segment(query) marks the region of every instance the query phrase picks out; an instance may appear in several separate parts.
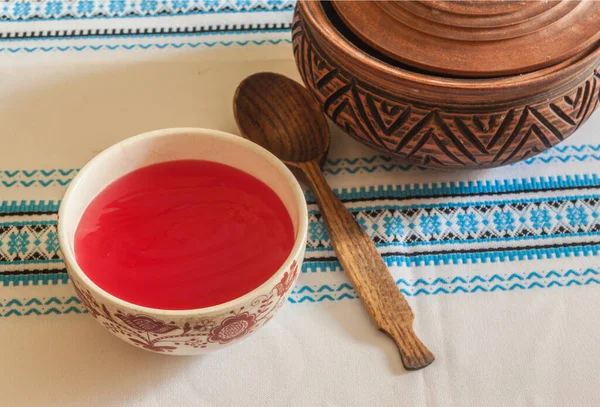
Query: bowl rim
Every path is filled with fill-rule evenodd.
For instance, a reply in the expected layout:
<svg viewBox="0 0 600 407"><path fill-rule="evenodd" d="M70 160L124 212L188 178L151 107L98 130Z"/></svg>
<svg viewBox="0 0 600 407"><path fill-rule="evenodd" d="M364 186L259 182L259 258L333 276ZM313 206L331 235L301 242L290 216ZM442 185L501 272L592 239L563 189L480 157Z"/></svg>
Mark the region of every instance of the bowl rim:
<svg viewBox="0 0 600 407"><path fill-rule="evenodd" d="M476 91L500 91L524 87L539 86L565 77L565 73L585 69L591 59L600 58L600 42L595 44L586 54L582 53L580 58L571 64L556 70L552 70L557 64L547 68L530 72L502 77L462 78L456 78L416 72L386 63L376 58L356 45L334 27L321 4L323 0L299 0L296 7L296 13L301 10L303 19L308 19L311 23L305 29L310 31L317 30L322 37L326 39L329 46L336 48L338 52L351 57L362 64L367 64L371 65L370 69L377 70L390 77L409 81L424 86L429 86L437 88L458 89ZM324 19L328 24L321 23L318 18ZM543 75L544 70L550 71Z"/></svg>
<svg viewBox="0 0 600 407"><path fill-rule="evenodd" d="M59 245L69 274L74 273L83 284L109 303L129 310L167 317L188 317L200 314L217 314L243 305L251 301L259 294L271 289L280 281L285 272L289 271L295 261L301 263L306 243L308 224L308 217L307 206L304 194L297 180L288 168L273 154L261 146L243 138L223 131L201 128L188 128L182 127L160 129L139 134L120 141L102 151L85 164L71 182L64 195L59 209L57 226ZM99 163L107 158L115 151L126 145L130 145L146 140L169 137L174 135L181 135L193 137L214 136L235 144L241 145L245 149L255 152L263 159L274 165L292 189L294 203L298 206L299 219L294 244L288 256L281 266L262 284L245 294L224 303L199 308L180 310L175 310L147 307L126 301L111 294L101 288L83 272L76 260L73 245L68 238L67 228L61 220L65 218L77 189L84 182L93 165Z"/></svg>

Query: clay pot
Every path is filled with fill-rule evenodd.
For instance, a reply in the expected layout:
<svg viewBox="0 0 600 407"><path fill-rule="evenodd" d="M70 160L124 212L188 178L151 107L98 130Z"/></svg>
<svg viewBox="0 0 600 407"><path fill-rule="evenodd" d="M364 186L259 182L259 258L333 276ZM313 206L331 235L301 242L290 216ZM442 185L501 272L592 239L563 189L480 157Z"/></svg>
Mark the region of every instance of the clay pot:
<svg viewBox="0 0 600 407"><path fill-rule="evenodd" d="M378 51L364 42L342 22L331 3L316 1L300 1L296 8L293 26L294 55L304 83L320 103L324 112L348 134L365 144L386 154L421 166L439 168L478 168L499 166L519 161L537 154L559 143L578 129L600 104L600 46L596 43L575 55L544 68L517 75L472 78L430 73L417 67L412 67Z"/></svg>

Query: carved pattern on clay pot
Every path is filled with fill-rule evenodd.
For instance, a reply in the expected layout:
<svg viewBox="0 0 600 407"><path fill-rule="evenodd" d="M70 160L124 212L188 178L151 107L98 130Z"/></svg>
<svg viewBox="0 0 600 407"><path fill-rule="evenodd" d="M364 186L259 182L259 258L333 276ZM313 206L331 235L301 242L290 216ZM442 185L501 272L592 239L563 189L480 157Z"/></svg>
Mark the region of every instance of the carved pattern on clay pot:
<svg viewBox="0 0 600 407"><path fill-rule="evenodd" d="M600 101L600 73L598 69L559 96L532 105L518 106L486 114L460 107L452 111L425 105L417 105L399 96L373 88L352 75L321 51L309 32L305 29L301 10L296 8L292 34L294 53L299 71L305 84L316 98L327 115L348 134L365 144L386 154L423 166L437 168L475 168L499 166L523 160L539 153L557 144L573 133L593 113Z"/></svg>

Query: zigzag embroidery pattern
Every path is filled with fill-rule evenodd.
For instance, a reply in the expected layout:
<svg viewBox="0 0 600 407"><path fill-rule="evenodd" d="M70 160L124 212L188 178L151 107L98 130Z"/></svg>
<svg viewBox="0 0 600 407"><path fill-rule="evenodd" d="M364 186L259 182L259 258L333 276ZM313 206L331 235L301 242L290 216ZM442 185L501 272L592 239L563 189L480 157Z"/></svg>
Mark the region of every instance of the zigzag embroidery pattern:
<svg viewBox="0 0 600 407"><path fill-rule="evenodd" d="M333 175L346 174L361 174L379 172L390 172L399 171L403 172L412 171L427 171L427 168L410 164L398 164L390 163L391 159L385 156L376 156L372 165L351 165L335 168L327 166L323 169L324 173ZM582 163L600 161L600 155L594 154L585 154L581 155L566 155L562 156L558 155L550 156L537 156L515 163L508 165L514 167L526 166L544 164L564 164L576 162Z"/></svg>
<svg viewBox="0 0 600 407"><path fill-rule="evenodd" d="M477 276L473 277L436 278L433 282L422 279L414 281L407 281L400 278L396 283L403 294L409 296L469 293L488 293L543 288L600 285L600 273L592 268L583 271L569 270L562 274L555 271L544 273L533 272L525 276L518 274L512 274L508 276L495 274L490 277ZM345 283L340 285L304 286L299 288L295 287L289 299L291 303L313 302L334 301L359 298L351 285Z"/></svg>
<svg viewBox="0 0 600 407"><path fill-rule="evenodd" d="M325 174L333 175L348 174L350 175L379 172L408 171L428 171L426 168L409 164L397 164L389 163L392 159L385 156L374 156L369 158L353 159L344 159L328 160L326 166L322 169ZM51 174L57 171L73 173L74 176L80 170L76 169L69 169L67 170L38 170L28 171L24 170L4 171L0 171L0 180L6 178L0 185L8 188L16 186L31 187L67 186L71 181L71 178L63 179L51 178ZM517 163L510 166L530 165L539 162L546 164L553 163L560 163L600 161L600 155L575 155L536 157ZM30 173L37 173L38 171L45 176L40 179L36 179L32 180ZM354 165L359 161L371 163L373 165Z"/></svg>
<svg viewBox="0 0 600 407"><path fill-rule="evenodd" d="M134 50L165 49L173 49L207 47L221 46L226 47L232 46L263 45L276 45L282 43L291 43L290 39L270 39L266 40L223 41L203 42L158 43L144 44L115 44L111 45L107 44L72 46L53 46L43 47L39 46L27 47L0 47L0 54L4 52L12 54L20 53L51 52L90 51L99 51L106 50L110 51L121 50L125 50L129 51Z"/></svg>
<svg viewBox="0 0 600 407"><path fill-rule="evenodd" d="M600 285L600 272L591 268L584 270L576 270L572 269L562 272L553 270L546 273L532 272L526 275L514 273L509 275L495 274L491 276L460 277L462 276L431 279L420 278L414 281L402 279L397 280L396 283L405 295L410 296L448 294L489 293L504 291L527 290L542 288ZM0 302L0 317L39 315L80 314L88 312L76 296L65 297L6 299ZM337 301L358 298L354 289L349 283L340 284L326 284L318 286L295 286L288 300L290 303L297 304L307 302Z"/></svg>
<svg viewBox="0 0 600 407"><path fill-rule="evenodd" d="M588 151L595 152L600 152L600 144L579 144L577 145L556 146L549 150L545 151L535 158L539 158L544 157L546 163L556 159L562 162L567 162L572 159L579 161L585 161L591 157L593 160L600 160L600 155L590 154L578 155L564 154L570 151L581 153ZM37 179L41 180L56 179L63 179L66 177L74 177L79 172L79 168L53 168L49 169L13 170L0 170L0 179ZM349 169L360 168L359 166L371 165L376 166L386 163L394 162L393 158L382 155L375 155L370 157L340 158L331 158L327 160L327 164L325 170ZM408 163L406 169L413 168Z"/></svg>
<svg viewBox="0 0 600 407"><path fill-rule="evenodd" d="M329 165L324 168L323 173L332 175L351 174L349 175L379 172L408 171L427 171L425 167L414 166L410 164L389 164L377 163L371 166L346 166L335 168L335 165ZM6 179L0 182L0 187L34 187L67 186L72 180L71 178L63 179L20 179L22 174L29 178L26 171L14 170L16 171L6 171L0 172L0 179L4 178ZM585 162L590 161L600 161L600 155L584 155L582 156L568 155L563 157L558 156L542 157L535 157L525 162L517 163L511 165L529 165L536 161L542 161L546 164L555 161L561 163L567 163L573 161ZM383 160L388 157L374 157Z"/></svg>
<svg viewBox="0 0 600 407"><path fill-rule="evenodd" d="M542 191L592 188L600 186L600 177L596 174L573 174L575 175L538 177L468 181L456 181L426 184L384 185L355 188L334 189L334 191L342 201L359 200L390 199L397 199L429 197L478 195L488 195L512 193L522 193L531 191L542 192ZM34 187L40 185L40 180L24 180L0 179L0 187ZM309 191L306 195L308 203L314 203L314 198ZM68 184L71 180L62 180L56 184Z"/></svg>
<svg viewBox="0 0 600 407"><path fill-rule="evenodd" d="M58 297L54 296L47 298L20 298L6 299L0 302L0 317L20 316L41 315L52 315L75 314L88 313L80 300L76 296L64 297Z"/></svg>
<svg viewBox="0 0 600 407"><path fill-rule="evenodd" d="M345 173L351 174L362 173L401 171L422 171L427 169L407 163L402 164L396 163L394 159L388 156L382 155L377 155L369 157L343 158L331 159L327 160L327 164L324 169L326 173L334 175ZM600 154L594 154L600 152L600 145L585 144L577 145L556 146L539 154L539 155L511 165L509 166L528 166L534 164L564 164L574 162L579 162L600 161ZM566 154L571 151L584 154Z"/></svg>
<svg viewBox="0 0 600 407"><path fill-rule="evenodd" d="M534 158L548 156L557 157L563 157L563 153L570 157L585 157L594 156L594 153L600 153L600 144L579 144L577 145L558 145L541 153ZM374 164L381 162L387 163L394 162L394 159L390 157L382 155L376 155L369 157L364 157L327 159L327 163L330 167L347 166ZM583 155L573 155L567 154L571 151L578 153L587 153Z"/></svg>

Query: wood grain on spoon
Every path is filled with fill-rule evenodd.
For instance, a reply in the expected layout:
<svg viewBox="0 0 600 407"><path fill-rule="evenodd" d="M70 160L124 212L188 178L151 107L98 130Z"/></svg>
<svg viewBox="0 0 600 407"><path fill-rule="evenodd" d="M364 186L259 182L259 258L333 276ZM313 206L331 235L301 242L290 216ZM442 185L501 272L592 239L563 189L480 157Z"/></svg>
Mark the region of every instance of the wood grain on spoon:
<svg viewBox="0 0 600 407"><path fill-rule="evenodd" d="M413 329L414 316L408 303L400 291L372 241L329 187L321 171L321 165L325 159L329 148L330 134L327 121L310 94L298 83L281 75L270 73L260 73L249 77L239 85L234 98L234 110L237 123L243 136L267 148L287 165L299 179L309 186L315 196L325 222L328 234L339 261L377 327L396 341L405 369L416 370L427 366L433 362L434 356L417 337Z"/></svg>

